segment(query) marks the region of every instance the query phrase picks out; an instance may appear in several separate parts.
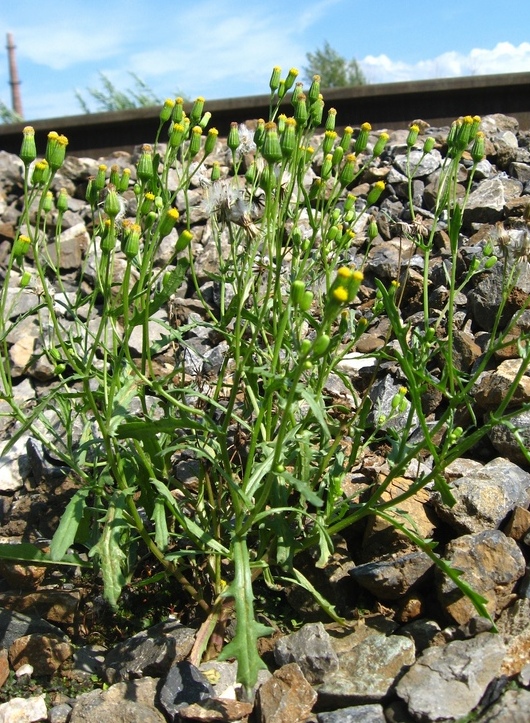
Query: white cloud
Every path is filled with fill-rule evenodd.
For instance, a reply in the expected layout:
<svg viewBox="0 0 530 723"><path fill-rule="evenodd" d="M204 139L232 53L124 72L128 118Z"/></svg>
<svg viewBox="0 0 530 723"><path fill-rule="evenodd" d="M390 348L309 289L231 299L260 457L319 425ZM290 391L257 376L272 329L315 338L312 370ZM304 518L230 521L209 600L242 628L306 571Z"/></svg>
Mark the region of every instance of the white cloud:
<svg viewBox="0 0 530 723"><path fill-rule="evenodd" d="M359 62L370 83L379 83L449 77L530 71L530 43L524 41L519 46L515 46L508 42L501 42L491 49L476 48L470 51L467 55L454 51L444 53L432 59L428 59L412 64L399 60L394 60L383 54L378 56L368 55Z"/></svg>

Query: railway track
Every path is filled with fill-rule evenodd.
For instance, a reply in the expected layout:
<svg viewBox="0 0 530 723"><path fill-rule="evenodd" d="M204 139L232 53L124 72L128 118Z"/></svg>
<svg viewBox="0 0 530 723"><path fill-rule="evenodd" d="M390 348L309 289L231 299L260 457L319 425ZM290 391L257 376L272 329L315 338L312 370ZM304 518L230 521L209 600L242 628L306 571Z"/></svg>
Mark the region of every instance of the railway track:
<svg viewBox="0 0 530 723"><path fill-rule="evenodd" d="M324 90L325 108L336 107L338 123L355 127L368 120L374 129L406 128L412 121L420 118L433 126L446 126L462 114L485 115L493 113L503 113L517 118L521 129L530 130L530 73L513 73L360 86L356 87ZM44 148L47 132L54 130L67 136L69 140L68 154L97 158L118 150L131 150L139 144L152 141L157 130L159 106L112 113L98 113L40 120L8 125L0 125L0 149L13 153L19 153L22 128L29 123L34 126L39 148ZM251 119L269 116L269 95L261 95L210 101L204 107L212 113L212 124L217 128L221 136L226 135L232 121L242 122ZM290 105L287 100L285 106L287 113Z"/></svg>

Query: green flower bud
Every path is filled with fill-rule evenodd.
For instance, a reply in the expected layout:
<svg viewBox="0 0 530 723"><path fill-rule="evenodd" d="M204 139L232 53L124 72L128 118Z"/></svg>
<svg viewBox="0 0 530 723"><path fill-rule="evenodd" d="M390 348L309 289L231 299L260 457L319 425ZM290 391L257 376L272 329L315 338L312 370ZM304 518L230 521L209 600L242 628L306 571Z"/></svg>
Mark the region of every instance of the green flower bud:
<svg viewBox="0 0 530 723"><path fill-rule="evenodd" d="M294 152L297 146L296 129L297 121L293 118L287 118L285 121L285 128L280 138L280 144L284 158L290 158Z"/></svg>
<svg viewBox="0 0 530 723"><path fill-rule="evenodd" d="M285 129L285 122L287 118L286 114L282 113L277 118L277 129L280 136L284 131Z"/></svg>
<svg viewBox="0 0 530 723"><path fill-rule="evenodd" d="M144 144L142 147L142 151L137 164L137 178L143 183L145 183L154 177L152 146L148 144Z"/></svg>
<svg viewBox="0 0 530 723"><path fill-rule="evenodd" d="M159 118L162 123L167 122L172 116L173 111L175 104L174 100L169 98L165 100L163 105L160 111Z"/></svg>
<svg viewBox="0 0 530 723"><path fill-rule="evenodd" d="M329 108L325 126L325 130L334 130L335 128L336 118L337 112L335 108Z"/></svg>
<svg viewBox="0 0 530 723"><path fill-rule="evenodd" d="M372 217L368 225L367 234L370 242L372 242L377 236L379 232L376 220Z"/></svg>
<svg viewBox="0 0 530 723"><path fill-rule="evenodd" d="M37 155L35 139L35 133L34 128L30 126L26 126L23 130L23 139L20 153L20 157L25 166L29 166L36 158Z"/></svg>
<svg viewBox="0 0 530 723"><path fill-rule="evenodd" d="M280 83L281 75L281 66L274 66L270 77L269 86L273 94L278 88Z"/></svg>
<svg viewBox="0 0 530 723"><path fill-rule="evenodd" d="M205 142L204 149L204 155L205 157L209 155L214 151L218 136L219 132L216 128L210 128L207 135Z"/></svg>
<svg viewBox="0 0 530 723"><path fill-rule="evenodd" d="M20 261L28 252L31 246L31 240L28 236L24 235L19 235L15 240L13 244L12 251L13 257Z"/></svg>
<svg viewBox="0 0 530 723"><path fill-rule="evenodd" d="M111 218L115 218L122 210L122 203L120 198L118 195L114 186L109 184L103 207L104 212Z"/></svg>
<svg viewBox="0 0 530 723"><path fill-rule="evenodd" d="M180 123L174 123L171 129L169 136L169 144L171 148L176 149L181 145L184 139L185 133L185 127Z"/></svg>
<svg viewBox="0 0 530 723"><path fill-rule="evenodd" d="M198 96L194 102L189 116L190 122L193 125L197 125L201 119L203 112L204 108L205 100L202 96Z"/></svg>
<svg viewBox="0 0 530 723"><path fill-rule="evenodd" d="M365 150L367 146L369 138L369 134L372 129L370 123L364 122L361 127L358 135L356 139L355 144L354 150L356 154L358 154Z"/></svg>
<svg viewBox="0 0 530 723"><path fill-rule="evenodd" d="M480 128L481 121L481 117L477 115L476 115L472 117L472 122L470 134L470 140L474 140Z"/></svg>
<svg viewBox="0 0 530 723"><path fill-rule="evenodd" d="M240 137L238 127L238 123L233 121L230 125L230 128L227 140L227 145L230 150L234 153L240 145Z"/></svg>
<svg viewBox="0 0 530 723"><path fill-rule="evenodd" d="M54 130L48 134L47 148L46 146L45 158L48 163L52 173L55 173L62 165L65 159L66 147L68 144L68 140L66 136L57 134Z"/></svg>
<svg viewBox="0 0 530 723"><path fill-rule="evenodd" d="M152 192L146 192L143 198L139 208L139 212L140 216L144 216L148 214L152 209L155 196Z"/></svg>
<svg viewBox="0 0 530 723"><path fill-rule="evenodd" d="M89 204L93 212L97 205L99 197L99 192L96 186L95 177L91 176L88 180L85 195L85 199Z"/></svg>
<svg viewBox="0 0 530 723"><path fill-rule="evenodd" d="M176 243L175 248L176 253L179 253L188 247L193 237L193 235L191 231L185 229L181 233Z"/></svg>
<svg viewBox="0 0 530 723"><path fill-rule="evenodd" d="M380 197L385 188L385 184L384 181L377 181L374 185L370 190L367 197L367 205L368 207L376 203Z"/></svg>
<svg viewBox="0 0 530 723"><path fill-rule="evenodd" d="M23 289L28 287L31 281L32 277L31 273L28 270L24 271L22 275L19 283L19 287Z"/></svg>
<svg viewBox="0 0 530 723"><path fill-rule="evenodd" d="M220 171L220 165L218 161L213 161L211 171L211 176L210 176L212 183L214 183L220 179L221 172Z"/></svg>
<svg viewBox="0 0 530 723"><path fill-rule="evenodd" d="M311 106L321 97L320 92L321 79L320 75L314 75L312 81L311 85L308 92L308 99Z"/></svg>
<svg viewBox="0 0 530 723"><path fill-rule="evenodd" d="M306 290L304 282L300 280L294 280L291 285L291 297L292 303L297 307L300 303Z"/></svg>
<svg viewBox="0 0 530 723"><path fill-rule="evenodd" d="M333 130L327 130L324 134L323 144L322 147L324 155L329 154L332 150L336 139L338 134Z"/></svg>
<svg viewBox="0 0 530 723"><path fill-rule="evenodd" d="M347 126L344 130L343 135L340 141L340 146L346 154L348 153L352 139L353 129L351 126Z"/></svg>
<svg viewBox="0 0 530 723"><path fill-rule="evenodd" d="M285 90L287 91L291 88L295 81L299 73L298 69L294 68L291 68L285 80Z"/></svg>
<svg viewBox="0 0 530 723"><path fill-rule="evenodd" d="M277 91L278 97L279 100L283 99L287 91L285 87L285 81L283 78L279 83Z"/></svg>
<svg viewBox="0 0 530 723"><path fill-rule="evenodd" d="M261 150L265 139L265 121L260 118L257 122L256 129L254 133L254 142L257 148L257 149Z"/></svg>
<svg viewBox="0 0 530 723"><path fill-rule="evenodd" d="M212 116L211 112L207 111L203 115L199 123L197 124L204 130L207 126L210 121Z"/></svg>
<svg viewBox="0 0 530 723"><path fill-rule="evenodd" d="M465 150L470 142L471 138L471 132L474 124L472 116L465 116L459 126L459 127L455 142L457 150L461 151Z"/></svg>
<svg viewBox="0 0 530 723"><path fill-rule="evenodd" d="M184 102L182 97L177 97L175 100L172 112L172 120L174 124L180 124L184 117L184 113L183 106Z"/></svg>
<svg viewBox="0 0 530 723"><path fill-rule="evenodd" d="M299 94L294 106L294 117L297 123L300 127L304 127L306 125L309 115L307 105L307 99L304 93Z"/></svg>
<svg viewBox="0 0 530 723"><path fill-rule="evenodd" d="M188 150L188 157L193 158L199 153L201 146L202 129L199 125L195 125L192 129L192 132Z"/></svg>
<svg viewBox="0 0 530 723"><path fill-rule="evenodd" d="M351 153L346 156L346 161L339 175L339 183L343 188L352 183L355 177L356 173L356 158L355 154Z"/></svg>
<svg viewBox="0 0 530 723"><path fill-rule="evenodd" d="M328 334L322 333L317 337L313 343L312 348L312 352L313 356L317 358L323 356L327 351L329 347L331 339Z"/></svg>
<svg viewBox="0 0 530 723"><path fill-rule="evenodd" d="M98 192L102 190L106 184L106 176L107 166L104 164L99 164L97 174L94 181L95 186Z"/></svg>
<svg viewBox="0 0 530 723"><path fill-rule="evenodd" d="M348 193L344 202L344 204L343 208L345 212L348 212L354 209L356 200L357 200L355 195L351 193Z"/></svg>
<svg viewBox="0 0 530 723"><path fill-rule="evenodd" d="M486 259L486 260L484 264L484 268L486 269L490 269L496 264L498 259L495 255L493 255Z"/></svg>
<svg viewBox="0 0 530 723"><path fill-rule="evenodd" d="M34 165L31 182L33 186L38 186L42 185L47 182L50 173L50 169L47 162L44 158L43 160L39 161Z"/></svg>
<svg viewBox="0 0 530 723"><path fill-rule="evenodd" d="M48 191L45 196L42 203L42 208L45 213L47 213L51 211L53 202L53 195L51 191Z"/></svg>
<svg viewBox="0 0 530 723"><path fill-rule="evenodd" d="M299 305L300 310L304 312L309 310L311 306L313 301L314 295L312 291L306 290L303 294L300 300Z"/></svg>
<svg viewBox="0 0 530 723"><path fill-rule="evenodd" d="M103 254L106 255L110 254L114 250L116 243L116 237L114 224L112 219L106 219L101 237L100 248Z"/></svg>
<svg viewBox="0 0 530 723"><path fill-rule="evenodd" d="M470 153L474 164L479 163L485 156L485 143L484 134L482 131L478 131L476 134Z"/></svg>
<svg viewBox="0 0 530 723"><path fill-rule="evenodd" d="M333 167L332 160L332 154L327 154L324 160L321 170L321 177L323 181L328 180L331 175L332 167Z"/></svg>
<svg viewBox="0 0 530 723"><path fill-rule="evenodd" d="M423 153L426 154L430 153L433 149L435 144L435 140L433 136L429 136L425 139L423 147Z"/></svg>
<svg viewBox="0 0 530 723"><path fill-rule="evenodd" d="M166 237L173 229L179 217L179 211L175 208L170 208L165 211L162 216L159 222L158 227L158 232L160 239Z"/></svg>
<svg viewBox="0 0 530 723"><path fill-rule="evenodd" d="M310 116L311 124L315 127L320 126L322 122L324 106L325 105L322 96L320 96L310 105Z"/></svg>
<svg viewBox="0 0 530 723"><path fill-rule="evenodd" d="M344 153L343 149L340 145L335 147L332 154L332 164L334 168L338 167L341 163L343 159Z"/></svg>
<svg viewBox="0 0 530 723"><path fill-rule="evenodd" d="M272 122L265 123L265 138L262 151L262 155L269 164L273 164L280 161L283 155L277 131L276 123Z"/></svg>
<svg viewBox="0 0 530 723"><path fill-rule="evenodd" d="M68 210L68 206L69 200L68 194L65 188L61 188L58 195L56 202L56 207L60 214L64 214Z"/></svg>
<svg viewBox="0 0 530 723"><path fill-rule="evenodd" d="M122 250L128 260L133 260L137 255L140 247L141 227L137 224L131 223L126 229L122 243Z"/></svg>
<svg viewBox="0 0 530 723"><path fill-rule="evenodd" d="M113 164L110 169L109 184L111 184L117 189L120 181L120 177L119 168L116 164Z"/></svg>
<svg viewBox="0 0 530 723"><path fill-rule="evenodd" d="M406 144L409 148L413 147L417 140L419 133L419 126L416 124L412 124L409 128L409 132L406 140Z"/></svg>
<svg viewBox="0 0 530 723"><path fill-rule="evenodd" d="M336 225L331 225L326 234L326 238L328 241L332 241L338 237L342 230L340 226Z"/></svg>
<svg viewBox="0 0 530 723"><path fill-rule="evenodd" d="M372 153L373 157L376 158L380 156L384 149L389 139L389 134L385 132L382 132L377 140Z"/></svg>
<svg viewBox="0 0 530 723"><path fill-rule="evenodd" d="M311 340L307 339L305 339L301 342L300 347L300 354L302 357L305 356L310 353L311 348L312 344Z"/></svg>

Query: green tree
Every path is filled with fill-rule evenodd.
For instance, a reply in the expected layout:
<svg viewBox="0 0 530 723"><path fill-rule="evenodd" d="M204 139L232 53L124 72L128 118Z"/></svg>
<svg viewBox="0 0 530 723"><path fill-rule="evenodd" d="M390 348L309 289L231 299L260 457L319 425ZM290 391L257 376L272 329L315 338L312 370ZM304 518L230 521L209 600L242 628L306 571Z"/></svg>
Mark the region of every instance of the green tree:
<svg viewBox="0 0 530 723"><path fill-rule="evenodd" d="M331 45L326 40L322 49L318 49L313 53L309 52L305 55L309 64L302 69L308 81L311 81L313 76L317 74L321 76L321 87L328 88L362 85L367 83L366 79L358 63L355 59L348 60L331 47Z"/></svg>
<svg viewBox="0 0 530 723"><path fill-rule="evenodd" d="M4 102L0 100L0 122L7 124L18 123L23 120L20 116L9 108Z"/></svg>
<svg viewBox="0 0 530 723"><path fill-rule="evenodd" d="M87 88L88 95L97 102L96 112L102 112L117 111L159 105L163 102L136 74L130 73L134 81L134 87L121 92L104 73L100 72L101 88ZM74 93L85 114L92 112L87 101L83 96L79 90Z"/></svg>

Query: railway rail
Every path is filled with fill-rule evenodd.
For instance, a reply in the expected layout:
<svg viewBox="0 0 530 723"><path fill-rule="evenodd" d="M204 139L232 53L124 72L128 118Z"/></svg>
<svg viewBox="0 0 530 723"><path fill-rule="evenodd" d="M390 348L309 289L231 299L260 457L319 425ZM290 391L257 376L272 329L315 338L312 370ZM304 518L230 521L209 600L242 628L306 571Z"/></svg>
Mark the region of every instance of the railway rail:
<svg viewBox="0 0 530 723"><path fill-rule="evenodd" d="M413 120L421 119L436 127L449 125L455 118L465 114L478 115L501 113L517 118L521 129L530 130L530 73L513 73L360 86L323 91L326 107L336 107L338 124L356 126L368 120L374 129L406 128ZM158 126L158 116L160 108L157 106L113 113L97 113L39 120L0 126L0 150L16 153L20 150L22 128L29 123L35 128L38 146L43 149L47 132L54 130L67 136L69 140L68 154L98 158L119 150L130 151L139 144L152 141ZM262 117L267 119L269 110L269 95L261 95L209 101L204 108L212 113L212 123L222 136L227 135L231 121L241 122ZM288 112L289 101L284 105Z"/></svg>

